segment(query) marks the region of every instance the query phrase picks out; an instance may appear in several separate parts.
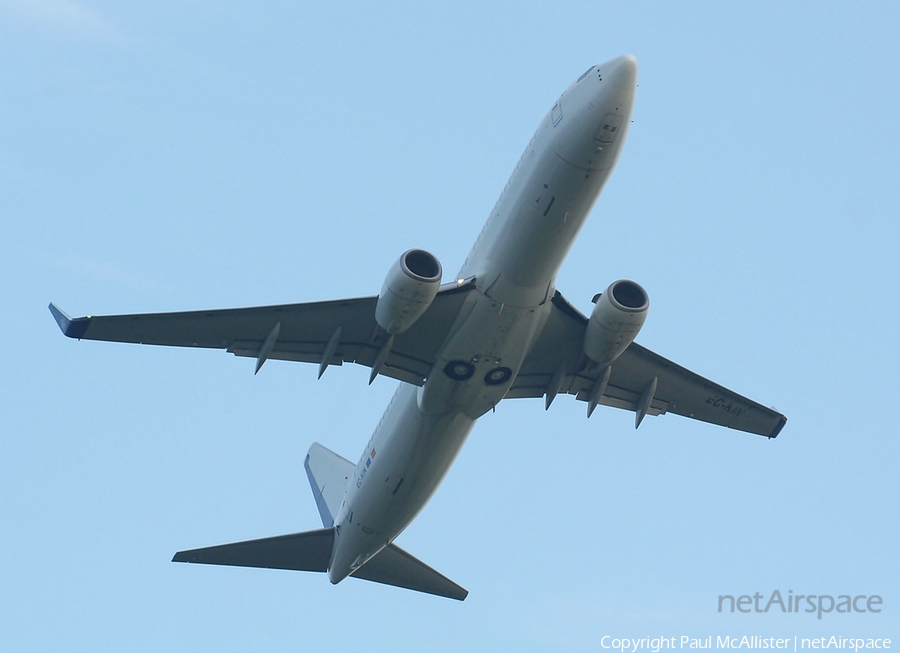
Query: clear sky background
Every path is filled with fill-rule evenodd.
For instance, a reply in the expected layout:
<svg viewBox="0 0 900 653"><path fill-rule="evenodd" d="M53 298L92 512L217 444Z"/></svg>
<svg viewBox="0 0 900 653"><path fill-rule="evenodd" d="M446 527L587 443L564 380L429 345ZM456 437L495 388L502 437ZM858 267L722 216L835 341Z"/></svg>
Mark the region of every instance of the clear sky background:
<svg viewBox="0 0 900 653"><path fill-rule="evenodd" d="M892 637L900 647L898 427L900 254L898 175L900 87L900 7L892 2L353 3L0 0L0 357L0 649L7 651L465 651L599 651L601 637L743 635ZM52 300L74 316L286 303L376 294L392 261L410 247L424 247L440 257L448 280L457 271L532 133L564 88L589 66L625 53L640 61L634 122L621 161L557 279L560 290L581 310L615 278L633 278L649 291L652 307L640 343L790 417L780 437L772 441L669 415L633 427L633 414L602 407L587 421L584 404L561 396L545 414L542 400L510 400L480 421L440 490L397 543L471 591L463 604L352 579L332 588L324 575L171 564L175 550L317 528L320 523L301 462L314 440L355 461L396 385L388 378L367 386L367 368L333 367L317 383L315 366L272 361L254 378L253 361L215 352L74 341L63 338L45 306ZM777 590L802 594L880 594L882 614L718 614L716 597Z"/></svg>

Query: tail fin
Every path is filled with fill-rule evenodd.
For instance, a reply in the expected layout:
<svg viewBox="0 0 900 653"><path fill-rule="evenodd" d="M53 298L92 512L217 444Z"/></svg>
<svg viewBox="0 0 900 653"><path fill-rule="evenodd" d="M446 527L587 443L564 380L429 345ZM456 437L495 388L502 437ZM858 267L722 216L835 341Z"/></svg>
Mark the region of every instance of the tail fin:
<svg viewBox="0 0 900 653"><path fill-rule="evenodd" d="M331 558L334 539L334 528L317 530L178 552L173 558L172 562L184 562L306 571L321 572L327 571Z"/></svg>
<svg viewBox="0 0 900 653"><path fill-rule="evenodd" d="M356 466L351 462L317 443L313 443L309 450L304 464L311 487L324 527L329 528L333 526L342 502L347 486Z"/></svg>
<svg viewBox="0 0 900 653"><path fill-rule="evenodd" d="M176 552L172 562L182 562L320 572L326 572L330 564L335 541L334 522L356 465L315 442L309 449L304 465L325 528L311 531ZM393 544L389 544L376 555L351 574L352 577L463 601L469 592Z"/></svg>

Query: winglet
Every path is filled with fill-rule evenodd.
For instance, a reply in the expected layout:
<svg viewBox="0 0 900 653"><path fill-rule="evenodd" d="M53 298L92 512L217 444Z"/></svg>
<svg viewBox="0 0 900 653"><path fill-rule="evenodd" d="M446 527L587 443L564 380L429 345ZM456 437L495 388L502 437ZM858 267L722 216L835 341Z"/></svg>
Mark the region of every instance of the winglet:
<svg viewBox="0 0 900 653"><path fill-rule="evenodd" d="M787 416L782 415L778 424L773 431L768 437L770 439L776 438L784 427L787 421Z"/></svg>
<svg viewBox="0 0 900 653"><path fill-rule="evenodd" d="M73 319L51 302L48 307L50 311L64 335L71 338L81 339L86 331L90 322L90 317Z"/></svg>

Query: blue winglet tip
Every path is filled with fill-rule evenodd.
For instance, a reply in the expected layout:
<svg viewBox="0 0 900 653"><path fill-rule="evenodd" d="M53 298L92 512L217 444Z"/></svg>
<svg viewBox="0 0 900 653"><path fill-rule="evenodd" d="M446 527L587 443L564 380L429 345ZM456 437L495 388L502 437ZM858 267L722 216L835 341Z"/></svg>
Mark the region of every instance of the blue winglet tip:
<svg viewBox="0 0 900 653"><path fill-rule="evenodd" d="M82 318L73 320L64 312L51 302L48 307L50 311L64 335L71 338L79 339L84 335L90 319Z"/></svg>
<svg viewBox="0 0 900 653"><path fill-rule="evenodd" d="M49 309L64 335L67 331L72 322L70 317L60 309L52 302L49 305Z"/></svg>

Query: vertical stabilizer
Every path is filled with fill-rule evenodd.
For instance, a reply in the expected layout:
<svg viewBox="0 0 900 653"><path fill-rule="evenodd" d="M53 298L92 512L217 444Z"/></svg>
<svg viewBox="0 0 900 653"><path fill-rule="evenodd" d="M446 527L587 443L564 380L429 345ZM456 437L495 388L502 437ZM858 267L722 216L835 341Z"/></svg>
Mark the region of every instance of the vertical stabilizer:
<svg viewBox="0 0 900 653"><path fill-rule="evenodd" d="M322 521L325 528L331 528L339 510L348 484L356 466L351 462L317 443L313 443L309 450L304 464Z"/></svg>

